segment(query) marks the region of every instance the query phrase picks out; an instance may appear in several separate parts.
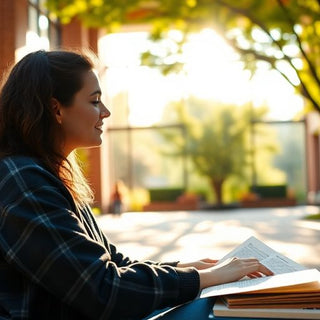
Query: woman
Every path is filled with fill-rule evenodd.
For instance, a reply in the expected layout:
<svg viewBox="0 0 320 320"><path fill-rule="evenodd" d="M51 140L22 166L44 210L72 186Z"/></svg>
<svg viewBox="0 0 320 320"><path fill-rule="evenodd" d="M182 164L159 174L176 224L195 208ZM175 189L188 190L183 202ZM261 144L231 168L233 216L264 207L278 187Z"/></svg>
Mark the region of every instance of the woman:
<svg viewBox="0 0 320 320"><path fill-rule="evenodd" d="M239 279L246 275L252 276L271 275L270 271L254 259L233 259L222 266L216 265L216 261L207 259L187 264L177 263L156 263L149 261L133 261L121 254L99 229L90 210L91 193L73 157L73 151L78 147L100 146L103 122L111 114L101 100L101 89L91 61L85 55L64 51L37 51L26 56L14 66L2 88L0 96L0 251L0 319L141 319L155 310L184 303L194 299L202 288Z"/></svg>

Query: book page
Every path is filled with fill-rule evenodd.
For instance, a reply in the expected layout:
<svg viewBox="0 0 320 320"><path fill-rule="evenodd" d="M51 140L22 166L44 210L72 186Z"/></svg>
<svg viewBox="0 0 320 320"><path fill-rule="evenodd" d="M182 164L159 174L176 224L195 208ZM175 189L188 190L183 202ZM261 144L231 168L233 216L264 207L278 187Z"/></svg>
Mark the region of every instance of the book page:
<svg viewBox="0 0 320 320"><path fill-rule="evenodd" d="M286 257L279 253L275 253L275 254L267 258L262 260L261 263L275 273L273 274L278 274L292 272L306 269L305 267L301 265Z"/></svg>
<svg viewBox="0 0 320 320"><path fill-rule="evenodd" d="M250 257L256 258L260 261L261 261L267 258L275 253L275 251L269 247L259 240L252 236L244 242L238 246L229 253L222 258L219 262L222 262L229 258L233 257L244 258L252 258Z"/></svg>
<svg viewBox="0 0 320 320"><path fill-rule="evenodd" d="M294 286L316 282L316 286L320 286L320 272L315 269L307 269L303 266L295 262L269 247L254 237L251 237L241 244L221 259L218 263L223 263L226 259L234 257L245 258L255 257L276 275L268 277L264 276L258 278L252 279L245 277L238 281L234 282L210 287L203 290L200 294L200 298L211 296L215 296L245 292L264 290L268 289L277 290L281 290L282 287L291 286L293 287L283 292L289 292L294 289Z"/></svg>
<svg viewBox="0 0 320 320"><path fill-rule="evenodd" d="M276 274L286 273L296 271L303 270L307 269L301 265L286 257L280 253L274 250L259 240L252 236L229 253L220 260L219 259L219 264L229 258L235 257L242 258L257 258L259 261Z"/></svg>
<svg viewBox="0 0 320 320"><path fill-rule="evenodd" d="M303 292L304 291L308 291L308 285L312 290L316 290L320 291L320 272L316 269L309 269L305 270L297 271L285 273L267 277L256 278L247 280L243 280L210 287L203 289L199 297L202 298L213 296L217 296L240 293L251 292L283 292L295 292L297 287L301 292L301 284L305 285Z"/></svg>

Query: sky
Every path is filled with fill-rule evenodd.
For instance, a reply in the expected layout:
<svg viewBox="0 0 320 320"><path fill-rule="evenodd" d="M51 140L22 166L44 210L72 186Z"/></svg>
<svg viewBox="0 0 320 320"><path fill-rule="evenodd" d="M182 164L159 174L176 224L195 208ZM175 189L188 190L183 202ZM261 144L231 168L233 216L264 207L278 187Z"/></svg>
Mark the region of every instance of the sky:
<svg viewBox="0 0 320 320"><path fill-rule="evenodd" d="M209 99L225 103L232 103L240 105L250 101L256 106L268 104L270 111L267 119L274 120L291 120L303 107L302 99L294 93L294 89L275 71L270 71L262 66L251 80L249 71L244 71L242 66L232 48L217 34L211 29L204 29L199 33L192 36L184 51L184 71L179 74L171 74L165 78L156 68L140 67L140 53L147 49L150 44L146 32L137 32L113 34L102 37L99 43L102 63L107 66L107 94L111 97L122 91L126 91L128 96L129 122L131 126L149 126L160 120L163 109L169 101L186 99L191 95L204 99ZM180 37L177 32L173 37ZM162 48L158 47L161 53Z"/></svg>

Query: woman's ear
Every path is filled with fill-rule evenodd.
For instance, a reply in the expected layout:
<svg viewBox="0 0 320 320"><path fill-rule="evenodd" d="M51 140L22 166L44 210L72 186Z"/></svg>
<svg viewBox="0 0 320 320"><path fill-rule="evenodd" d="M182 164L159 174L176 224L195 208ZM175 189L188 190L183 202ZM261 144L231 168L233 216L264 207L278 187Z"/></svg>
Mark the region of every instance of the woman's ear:
<svg viewBox="0 0 320 320"><path fill-rule="evenodd" d="M61 108L61 104L56 98L52 98L51 100L51 104L53 111L54 115L55 114L57 122L60 124L62 123L62 117Z"/></svg>

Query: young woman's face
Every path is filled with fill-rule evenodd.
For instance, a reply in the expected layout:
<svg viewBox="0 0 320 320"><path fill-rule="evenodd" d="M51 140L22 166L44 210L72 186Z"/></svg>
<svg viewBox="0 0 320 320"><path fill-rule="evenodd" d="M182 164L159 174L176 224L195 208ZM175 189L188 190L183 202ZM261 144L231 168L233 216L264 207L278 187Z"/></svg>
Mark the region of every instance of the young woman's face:
<svg viewBox="0 0 320 320"><path fill-rule="evenodd" d="M93 71L89 71L83 75L83 88L75 94L72 105L66 107L62 105L60 108L57 118L62 128L64 136L63 152L66 156L75 149L81 147L88 147L101 145L102 140L101 139L103 119L110 116L110 112L101 101L101 91L98 79Z"/></svg>

